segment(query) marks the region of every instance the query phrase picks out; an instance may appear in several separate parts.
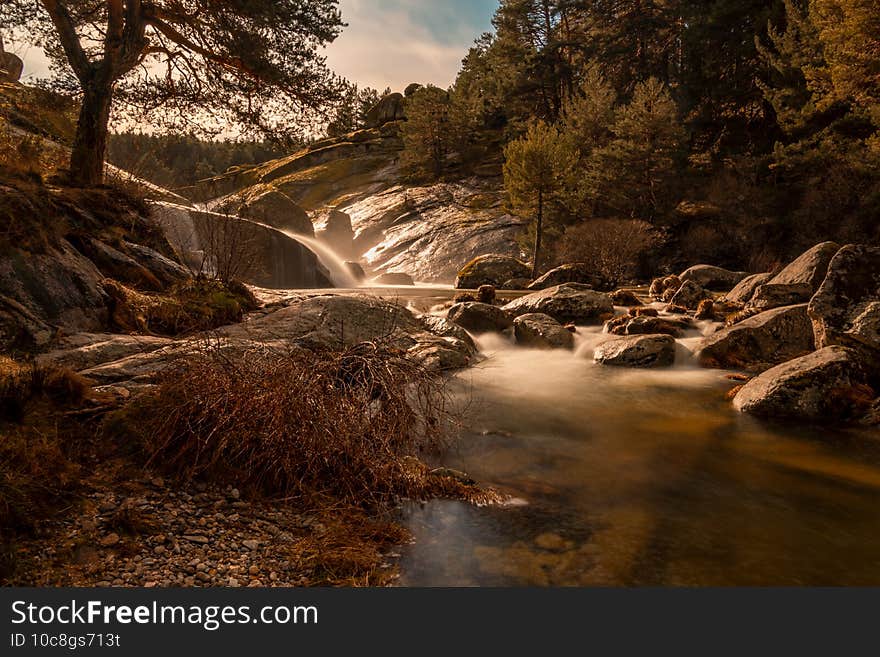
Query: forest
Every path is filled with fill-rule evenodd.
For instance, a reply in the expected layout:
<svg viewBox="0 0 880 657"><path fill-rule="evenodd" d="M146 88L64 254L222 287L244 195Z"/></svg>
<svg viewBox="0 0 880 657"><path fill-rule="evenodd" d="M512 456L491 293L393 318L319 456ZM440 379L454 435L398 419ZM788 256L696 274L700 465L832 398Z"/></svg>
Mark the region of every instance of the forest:
<svg viewBox="0 0 880 657"><path fill-rule="evenodd" d="M690 262L704 261L756 271L770 270L819 240L877 241L880 198L880 13L874 0L724 0L503 0L493 17L494 32L481 37L468 52L454 85L447 90L423 86L408 99L404 158L413 177L430 180L466 175L476 164L505 159L505 185L512 212L534 219L523 246L533 250L539 232L542 236L541 263L598 259L604 239L627 245L630 262L646 262L659 244Z"/></svg>

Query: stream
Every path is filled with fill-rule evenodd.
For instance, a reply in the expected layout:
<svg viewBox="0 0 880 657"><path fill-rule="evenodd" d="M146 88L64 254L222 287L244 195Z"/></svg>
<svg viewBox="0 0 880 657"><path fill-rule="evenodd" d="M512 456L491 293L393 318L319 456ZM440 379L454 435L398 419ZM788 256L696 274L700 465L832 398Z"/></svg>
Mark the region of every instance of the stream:
<svg viewBox="0 0 880 657"><path fill-rule="evenodd" d="M697 333L681 341L676 366L665 370L612 369L592 363L592 349L607 337L596 327L579 329L576 352L526 350L497 334L477 338L485 361L454 376L452 390L465 418L465 431L454 449L442 457L442 464L465 472L510 497L505 505L481 507L450 501L407 504L402 513L415 541L400 554L401 584L408 586L587 586L880 585L880 442L875 431L766 423L735 412L724 396L733 385L726 372L698 368L690 351L700 339ZM421 310L451 295L448 290L389 291Z"/></svg>

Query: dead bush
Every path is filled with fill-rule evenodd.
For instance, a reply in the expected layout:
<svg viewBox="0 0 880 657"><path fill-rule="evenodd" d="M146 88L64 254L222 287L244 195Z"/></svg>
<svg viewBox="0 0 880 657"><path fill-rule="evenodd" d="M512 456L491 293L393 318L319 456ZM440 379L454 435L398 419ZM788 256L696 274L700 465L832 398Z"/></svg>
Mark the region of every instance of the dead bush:
<svg viewBox="0 0 880 657"><path fill-rule="evenodd" d="M648 222L630 219L594 219L568 228L560 239L557 251L557 258L560 263L583 262L588 264L593 272L604 280L608 286L615 286L631 282L641 274L641 264L646 255L660 244L660 237Z"/></svg>
<svg viewBox="0 0 880 657"><path fill-rule="evenodd" d="M151 466L161 466L184 478L205 477L286 497L328 496L350 504L382 505L400 497L425 497L437 485L416 456L421 450L439 447L451 419L446 410L442 380L405 358L401 352L380 344L367 343L343 352L298 350L287 353L256 349L229 359L221 348L207 346L172 369L155 389L127 411L128 416L117 425L137 428Z"/></svg>

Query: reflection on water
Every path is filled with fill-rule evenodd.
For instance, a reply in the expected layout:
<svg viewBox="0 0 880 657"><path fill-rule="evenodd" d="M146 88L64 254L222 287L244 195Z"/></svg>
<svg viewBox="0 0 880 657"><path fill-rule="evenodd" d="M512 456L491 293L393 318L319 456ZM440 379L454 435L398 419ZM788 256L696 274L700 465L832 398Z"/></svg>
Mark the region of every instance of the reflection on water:
<svg viewBox="0 0 880 657"><path fill-rule="evenodd" d="M517 349L500 337L483 338L481 345L489 357L480 367L461 373L455 382L458 397L468 405L468 431L457 451L444 457L444 464L466 471L516 498L508 507L480 508L444 501L406 507L404 516L416 539L401 560L402 584L418 586L555 585L829 585L880 584L880 443L875 432L835 432L816 427L773 426L735 413L723 395L732 385L721 372L690 367L684 346L676 369L655 371L617 370L594 365L590 358L594 345L606 337L582 331L578 354Z"/></svg>

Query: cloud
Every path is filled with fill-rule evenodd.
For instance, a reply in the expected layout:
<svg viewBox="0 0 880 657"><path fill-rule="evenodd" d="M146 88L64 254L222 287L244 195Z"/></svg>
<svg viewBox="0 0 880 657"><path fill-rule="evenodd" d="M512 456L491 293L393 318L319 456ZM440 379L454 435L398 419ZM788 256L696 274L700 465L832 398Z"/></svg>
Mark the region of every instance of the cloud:
<svg viewBox="0 0 880 657"><path fill-rule="evenodd" d="M349 25L338 40L327 49L328 63L336 72L352 81L381 90L388 86L395 90L403 90L410 82L431 83L445 88L453 82L468 48L476 38L490 27L489 20L496 0L447 0L443 2L427 0L340 0L344 19Z"/></svg>

